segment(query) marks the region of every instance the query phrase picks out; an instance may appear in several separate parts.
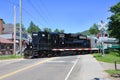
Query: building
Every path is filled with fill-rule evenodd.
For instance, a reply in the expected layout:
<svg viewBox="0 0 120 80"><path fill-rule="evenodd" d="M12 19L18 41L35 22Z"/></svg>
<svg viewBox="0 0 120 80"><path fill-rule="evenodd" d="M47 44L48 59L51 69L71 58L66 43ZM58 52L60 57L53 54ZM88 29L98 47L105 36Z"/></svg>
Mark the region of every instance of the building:
<svg viewBox="0 0 120 80"><path fill-rule="evenodd" d="M0 55L5 54L13 54L13 42L6 39L0 37Z"/></svg>
<svg viewBox="0 0 120 80"><path fill-rule="evenodd" d="M3 44L9 45L10 43L10 47L11 48L14 48L12 47L11 46L13 46L14 38L13 34L14 36L13 32L14 34L14 25L12 24L3 24L3 19L0 19L0 36L1 40L0 41L3 42L2 40L5 40L5 42L1 44ZM22 28L22 48L24 49L26 47L26 43L28 43L29 39L28 34L26 33L24 28ZM20 33L19 26L16 26L16 49L18 53L19 51L19 43L20 39L19 41ZM5 47L3 48L7 50L7 47ZM6 53L4 51L1 52ZM0 46L1 47L3 45L0 45ZM12 50L14 49L11 49ZM1 51L1 50L0 49L0 51ZM13 52L14 51L12 51L12 52Z"/></svg>

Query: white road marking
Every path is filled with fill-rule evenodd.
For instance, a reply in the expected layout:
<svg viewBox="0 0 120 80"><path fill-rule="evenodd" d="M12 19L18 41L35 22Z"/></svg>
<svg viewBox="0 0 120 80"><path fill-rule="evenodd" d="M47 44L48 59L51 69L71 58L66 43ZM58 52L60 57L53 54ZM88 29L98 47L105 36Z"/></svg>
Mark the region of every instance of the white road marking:
<svg viewBox="0 0 120 80"><path fill-rule="evenodd" d="M78 56L78 57L73 65L67 75L65 79L66 80L68 80L69 77L74 68L78 61L80 56Z"/></svg>

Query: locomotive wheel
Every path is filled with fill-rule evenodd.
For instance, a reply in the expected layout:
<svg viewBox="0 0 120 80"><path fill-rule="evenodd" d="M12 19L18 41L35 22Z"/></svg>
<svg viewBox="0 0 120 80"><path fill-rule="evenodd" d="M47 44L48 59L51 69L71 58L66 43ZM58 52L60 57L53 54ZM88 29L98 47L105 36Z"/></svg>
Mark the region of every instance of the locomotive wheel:
<svg viewBox="0 0 120 80"><path fill-rule="evenodd" d="M27 50L27 48L24 52L24 58L27 59L32 59L33 58L32 53L32 51L31 50Z"/></svg>

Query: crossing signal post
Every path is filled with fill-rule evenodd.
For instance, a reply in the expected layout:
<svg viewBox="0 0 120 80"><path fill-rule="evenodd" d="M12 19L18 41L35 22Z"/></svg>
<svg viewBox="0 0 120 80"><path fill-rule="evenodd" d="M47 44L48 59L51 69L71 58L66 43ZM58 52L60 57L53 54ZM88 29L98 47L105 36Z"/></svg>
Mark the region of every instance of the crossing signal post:
<svg viewBox="0 0 120 80"><path fill-rule="evenodd" d="M105 35L107 32L107 27L106 22L105 24L102 20L98 25L99 26L98 29L100 30L102 39L101 42L102 55L103 56L105 56L104 49L104 41Z"/></svg>

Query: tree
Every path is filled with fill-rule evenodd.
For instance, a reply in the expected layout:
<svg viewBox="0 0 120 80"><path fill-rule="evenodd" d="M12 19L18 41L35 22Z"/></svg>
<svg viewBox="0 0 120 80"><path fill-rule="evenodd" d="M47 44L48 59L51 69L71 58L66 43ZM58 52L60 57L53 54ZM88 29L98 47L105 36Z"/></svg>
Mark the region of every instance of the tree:
<svg viewBox="0 0 120 80"><path fill-rule="evenodd" d="M41 31L39 27L37 26L36 26L31 20L30 25L27 30L27 32L31 34L32 32L36 32Z"/></svg>
<svg viewBox="0 0 120 80"><path fill-rule="evenodd" d="M51 32L53 31L49 28L44 28L44 30L43 28L44 32Z"/></svg>
<svg viewBox="0 0 120 80"><path fill-rule="evenodd" d="M60 33L64 33L65 31L64 30L60 30Z"/></svg>
<svg viewBox="0 0 120 80"><path fill-rule="evenodd" d="M89 35L90 35L90 34L89 30L86 30L82 32L78 32L78 34Z"/></svg>
<svg viewBox="0 0 120 80"><path fill-rule="evenodd" d="M57 32L58 34L59 30L59 29L56 28L54 31L55 32Z"/></svg>
<svg viewBox="0 0 120 80"><path fill-rule="evenodd" d="M98 24L93 24L92 28L91 26L89 30L90 34L95 35L97 35L99 31L97 25Z"/></svg>
<svg viewBox="0 0 120 80"><path fill-rule="evenodd" d="M110 36L112 36L118 39L120 43L120 2L118 2L118 3L110 8L110 10L113 14L108 18L110 19L108 27L110 27L108 29L110 32Z"/></svg>

